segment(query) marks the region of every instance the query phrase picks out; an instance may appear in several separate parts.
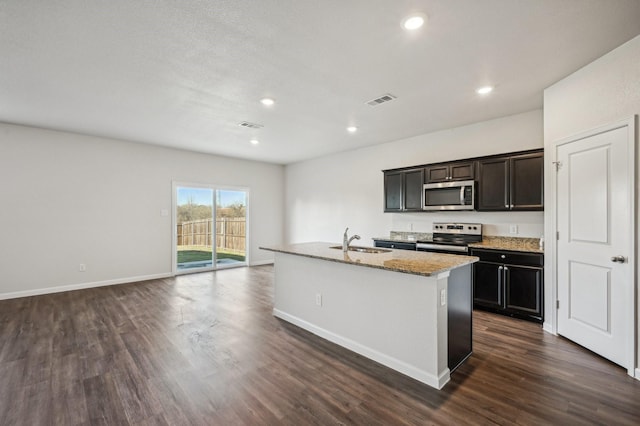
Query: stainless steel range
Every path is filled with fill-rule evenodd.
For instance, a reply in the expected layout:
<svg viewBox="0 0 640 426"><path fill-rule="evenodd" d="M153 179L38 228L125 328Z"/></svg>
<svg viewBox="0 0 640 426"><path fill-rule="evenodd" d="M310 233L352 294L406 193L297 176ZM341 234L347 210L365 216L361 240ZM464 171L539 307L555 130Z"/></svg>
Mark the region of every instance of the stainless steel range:
<svg viewBox="0 0 640 426"><path fill-rule="evenodd" d="M469 251L468 244L482 241L482 224L474 223L433 223L432 232L432 240L419 240L416 245L416 250L421 251L467 255Z"/></svg>

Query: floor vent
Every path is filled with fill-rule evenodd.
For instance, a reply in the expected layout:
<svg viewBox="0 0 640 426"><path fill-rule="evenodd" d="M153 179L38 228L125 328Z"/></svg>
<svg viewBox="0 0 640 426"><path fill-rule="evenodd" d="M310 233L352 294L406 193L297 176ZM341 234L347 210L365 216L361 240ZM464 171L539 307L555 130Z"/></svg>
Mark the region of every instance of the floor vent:
<svg viewBox="0 0 640 426"><path fill-rule="evenodd" d="M387 93L387 94L381 96L375 99L366 102L366 104L374 107L387 102L397 99L397 97L391 94Z"/></svg>
<svg viewBox="0 0 640 426"><path fill-rule="evenodd" d="M238 124L239 126L248 128L257 129L263 128L265 126L260 124L243 121Z"/></svg>

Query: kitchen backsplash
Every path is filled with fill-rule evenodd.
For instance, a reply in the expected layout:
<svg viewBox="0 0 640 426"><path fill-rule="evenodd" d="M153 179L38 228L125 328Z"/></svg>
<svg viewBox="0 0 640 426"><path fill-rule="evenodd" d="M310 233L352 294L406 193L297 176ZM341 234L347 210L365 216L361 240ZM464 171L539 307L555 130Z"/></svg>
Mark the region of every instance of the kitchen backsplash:
<svg viewBox="0 0 640 426"><path fill-rule="evenodd" d="M430 240L432 236L432 233L416 232L392 231L391 230L390 235L390 239L396 239L409 241L416 240L414 241L423 240Z"/></svg>
<svg viewBox="0 0 640 426"><path fill-rule="evenodd" d="M390 228L398 232L404 232L410 235L412 234L431 233L433 222L481 223L483 227L483 235L538 238L544 233L544 212L438 212L436 213L405 213L391 214L392 220Z"/></svg>

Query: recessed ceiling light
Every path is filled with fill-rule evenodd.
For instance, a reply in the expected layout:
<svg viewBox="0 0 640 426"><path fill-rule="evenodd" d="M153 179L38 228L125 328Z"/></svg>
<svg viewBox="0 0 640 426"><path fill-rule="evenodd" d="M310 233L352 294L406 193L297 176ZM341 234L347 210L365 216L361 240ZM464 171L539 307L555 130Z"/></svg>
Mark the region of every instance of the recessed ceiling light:
<svg viewBox="0 0 640 426"><path fill-rule="evenodd" d="M423 26L423 25L425 21L425 15L419 14L415 14L408 17L404 20L402 24L403 26L406 30L415 30Z"/></svg>
<svg viewBox="0 0 640 426"><path fill-rule="evenodd" d="M274 105L275 102L274 99L270 98L264 98L260 100L261 103L266 106L270 106Z"/></svg>
<svg viewBox="0 0 640 426"><path fill-rule="evenodd" d="M351 133L354 133L359 129L355 126L348 126L346 130Z"/></svg>
<svg viewBox="0 0 640 426"><path fill-rule="evenodd" d="M260 142L256 139L251 139L250 142L252 145L258 145L259 143Z"/></svg>
<svg viewBox="0 0 640 426"><path fill-rule="evenodd" d="M486 87L482 87L476 90L477 93L482 95L487 94L493 91L493 87L489 86L484 86Z"/></svg>

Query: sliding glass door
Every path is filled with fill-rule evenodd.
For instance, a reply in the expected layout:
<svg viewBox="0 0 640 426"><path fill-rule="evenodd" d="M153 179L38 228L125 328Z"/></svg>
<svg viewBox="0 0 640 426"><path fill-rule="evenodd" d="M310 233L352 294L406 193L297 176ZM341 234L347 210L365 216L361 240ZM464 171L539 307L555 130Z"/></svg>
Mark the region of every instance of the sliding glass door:
<svg viewBox="0 0 640 426"><path fill-rule="evenodd" d="M174 246L175 273L180 273L211 270L226 267L246 265L247 221L247 212L248 194L246 190L226 189L210 186L174 184L174 209L175 213Z"/></svg>
<svg viewBox="0 0 640 426"><path fill-rule="evenodd" d="M216 263L218 266L223 265L234 265L241 264L246 262L246 217L247 195L245 191L225 190L216 190Z"/></svg>

